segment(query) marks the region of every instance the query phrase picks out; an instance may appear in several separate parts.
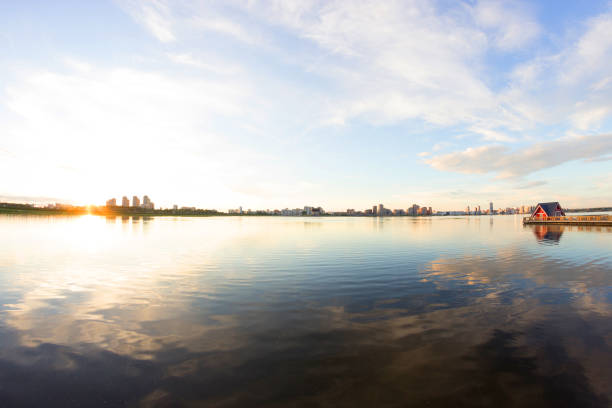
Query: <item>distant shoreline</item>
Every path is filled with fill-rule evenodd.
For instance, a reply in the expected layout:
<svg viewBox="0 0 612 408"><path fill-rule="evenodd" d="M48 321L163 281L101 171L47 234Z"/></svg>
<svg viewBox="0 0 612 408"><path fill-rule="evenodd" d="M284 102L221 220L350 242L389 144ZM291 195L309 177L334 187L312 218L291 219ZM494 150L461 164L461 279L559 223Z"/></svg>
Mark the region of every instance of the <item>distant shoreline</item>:
<svg viewBox="0 0 612 408"><path fill-rule="evenodd" d="M223 216L279 216L265 213L239 214L220 212L216 210L202 209L148 209L131 207L81 206L74 206L63 208L52 208L36 207L30 204L8 203L0 203L0 214L25 215L71 215L126 216L142 217L161 216L200 217ZM596 208L564 209L565 213L592 212L612 212L612 207L600 207ZM327 213L320 216L344 216ZM469 215L472 216L483 216L489 214L482 214L480 215ZM403 215L407 217L415 217L410 215Z"/></svg>
<svg viewBox="0 0 612 408"><path fill-rule="evenodd" d="M229 215L215 210L199 209L179 209L175 210L171 209L149 209L129 207L113 207L91 206L90 207L78 206L63 208L50 208L36 207L26 204L0 203L0 214L29 215L87 215L110 216L188 216L192 217L195 216L201 217L212 216L226 216Z"/></svg>

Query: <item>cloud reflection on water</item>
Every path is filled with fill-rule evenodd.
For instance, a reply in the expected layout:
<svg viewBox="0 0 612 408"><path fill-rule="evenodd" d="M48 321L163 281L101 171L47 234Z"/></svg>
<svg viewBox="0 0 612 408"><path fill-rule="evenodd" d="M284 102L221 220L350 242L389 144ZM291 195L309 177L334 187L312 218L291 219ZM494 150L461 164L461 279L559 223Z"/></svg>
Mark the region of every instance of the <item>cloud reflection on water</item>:
<svg viewBox="0 0 612 408"><path fill-rule="evenodd" d="M117 222L90 220L78 227L65 220L56 225L13 226L30 230L18 236L40 246L20 263L0 252L0 272L11 275L11 280L0 280L4 300L12 289L16 300L4 303L0 331L0 383L0 399L39 402L23 391L36 388L50 401L59 402L67 392L75 403L93 400L151 406L199 403L209 406L286 405L395 406L409 400L413 405L606 406L612 399L612 337L609 254L599 253L599 258L567 260L564 255L523 240L522 227L503 221L488 223L428 219L424 224L410 220L313 221L252 219L243 221L154 219L146 234ZM469 229L460 252L447 247L461 227ZM82 236L81 226L97 236L98 247L77 242ZM76 236L57 240L60 233L67 230ZM574 232L568 230L559 246ZM65 249L73 241L75 251Z"/></svg>

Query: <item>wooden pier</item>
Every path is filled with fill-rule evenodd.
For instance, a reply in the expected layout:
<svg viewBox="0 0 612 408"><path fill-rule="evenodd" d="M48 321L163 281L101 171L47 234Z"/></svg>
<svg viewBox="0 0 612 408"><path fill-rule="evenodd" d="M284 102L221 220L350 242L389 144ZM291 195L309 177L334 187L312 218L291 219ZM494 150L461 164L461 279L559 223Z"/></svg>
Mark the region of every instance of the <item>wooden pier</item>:
<svg viewBox="0 0 612 408"><path fill-rule="evenodd" d="M557 225L571 225L594 226L612 226L612 215L587 215L583 216L568 216L546 217L523 217L523 224Z"/></svg>

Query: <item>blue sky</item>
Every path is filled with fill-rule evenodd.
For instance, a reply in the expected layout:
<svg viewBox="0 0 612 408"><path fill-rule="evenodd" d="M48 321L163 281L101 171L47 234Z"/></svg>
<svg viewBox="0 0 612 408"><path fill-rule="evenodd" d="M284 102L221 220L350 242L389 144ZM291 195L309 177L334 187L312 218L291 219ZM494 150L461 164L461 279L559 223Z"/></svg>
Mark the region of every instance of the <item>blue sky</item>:
<svg viewBox="0 0 612 408"><path fill-rule="evenodd" d="M380 202L391 208L405 208L415 203L441 209L462 209L469 205L505 207L558 199L566 206L612 205L612 2L398 1L129 1L25 1L0 3L0 174L0 200L56 200L100 204L110 197L148 194L159 206L188 205L210 208L277 208L321 205L327 209L365 208Z"/></svg>

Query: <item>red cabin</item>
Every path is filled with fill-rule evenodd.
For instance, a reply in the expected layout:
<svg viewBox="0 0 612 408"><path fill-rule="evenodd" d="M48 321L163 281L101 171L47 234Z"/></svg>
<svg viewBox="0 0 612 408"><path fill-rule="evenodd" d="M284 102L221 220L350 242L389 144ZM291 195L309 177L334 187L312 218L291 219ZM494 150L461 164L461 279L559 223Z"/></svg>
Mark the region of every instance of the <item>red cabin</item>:
<svg viewBox="0 0 612 408"><path fill-rule="evenodd" d="M536 207L531 216L531 217L542 218L565 216L565 214L560 205L559 202L551 202L547 203L539 203Z"/></svg>

